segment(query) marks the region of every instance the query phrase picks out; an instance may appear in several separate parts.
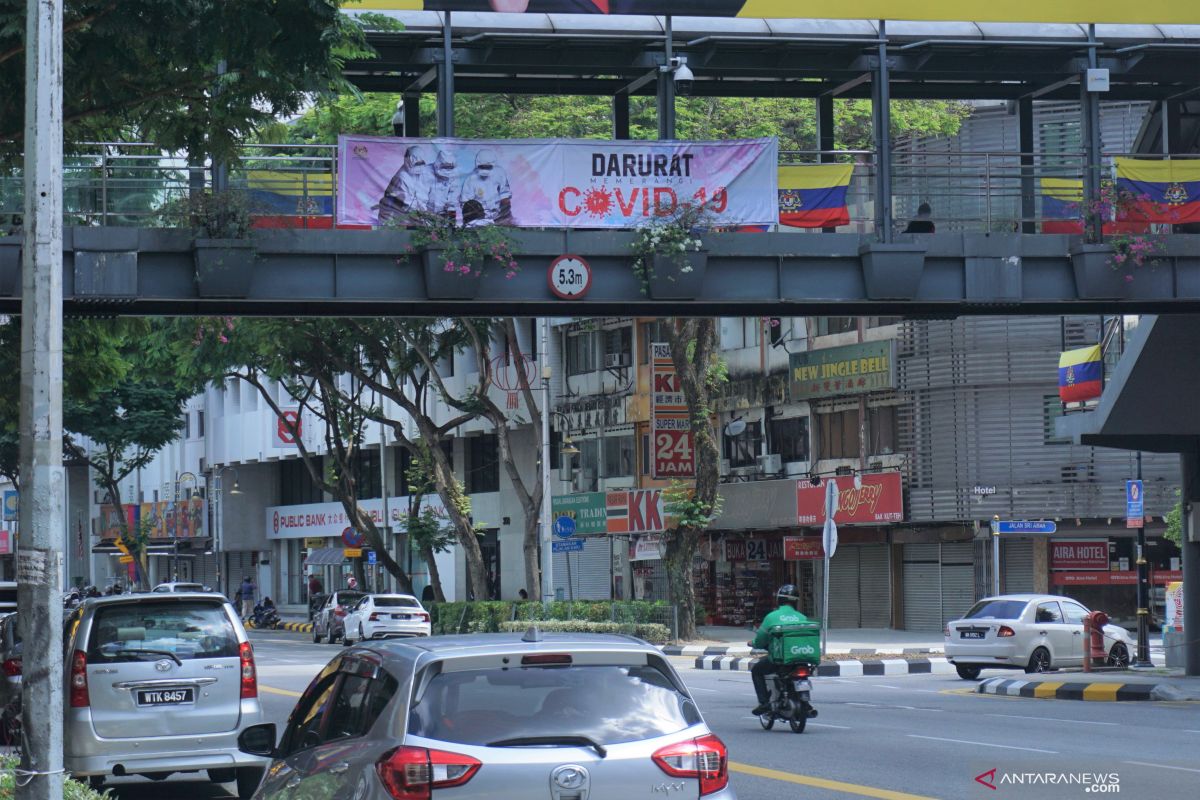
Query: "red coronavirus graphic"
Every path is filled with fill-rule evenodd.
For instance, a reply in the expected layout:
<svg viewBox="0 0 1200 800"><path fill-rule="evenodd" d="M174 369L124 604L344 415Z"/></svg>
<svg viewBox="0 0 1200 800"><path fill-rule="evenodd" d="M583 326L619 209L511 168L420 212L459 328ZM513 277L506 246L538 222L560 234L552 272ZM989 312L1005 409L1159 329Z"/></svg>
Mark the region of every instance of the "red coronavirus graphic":
<svg viewBox="0 0 1200 800"><path fill-rule="evenodd" d="M612 197L606 188L591 188L585 193L584 204L586 210L589 215L599 218L604 217L612 210Z"/></svg>

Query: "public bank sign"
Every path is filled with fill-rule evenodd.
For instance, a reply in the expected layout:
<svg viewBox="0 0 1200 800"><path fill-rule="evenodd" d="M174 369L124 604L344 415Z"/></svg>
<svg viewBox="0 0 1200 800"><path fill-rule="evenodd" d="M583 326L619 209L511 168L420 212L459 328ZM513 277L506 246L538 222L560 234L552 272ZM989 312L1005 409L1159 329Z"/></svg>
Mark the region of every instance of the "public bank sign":
<svg viewBox="0 0 1200 800"><path fill-rule="evenodd" d="M1059 0L1050 4L1039 0L1011 0L1007 3L988 3L977 0L928 0L902 3L895 0L843 0L835 4L809 5L790 0L346 0L345 10L374 10L489 11L625 15L657 15L765 18L860 19L1051 23L1160 23L1187 24L1200 23L1200 5L1182 0L1144 0L1138 4L1124 0Z"/></svg>
<svg viewBox="0 0 1200 800"><path fill-rule="evenodd" d="M851 394L860 394L896 388L895 342L890 340L827 348L791 354L789 360L790 391L792 401Z"/></svg>

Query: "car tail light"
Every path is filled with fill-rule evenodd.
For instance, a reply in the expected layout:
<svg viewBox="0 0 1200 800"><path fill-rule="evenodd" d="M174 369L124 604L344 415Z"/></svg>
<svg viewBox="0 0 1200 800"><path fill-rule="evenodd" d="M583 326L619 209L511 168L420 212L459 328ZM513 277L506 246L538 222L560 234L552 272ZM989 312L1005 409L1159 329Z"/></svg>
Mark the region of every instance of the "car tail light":
<svg viewBox="0 0 1200 800"><path fill-rule="evenodd" d="M71 708L85 708L90 706L90 700L86 668L87 664L86 654L82 651L77 650L72 654L70 680L70 695L69 700Z"/></svg>
<svg viewBox="0 0 1200 800"><path fill-rule="evenodd" d="M5 659L0 667L6 676L12 677L21 676L22 672L22 663L20 659L13 658Z"/></svg>
<svg viewBox="0 0 1200 800"><path fill-rule="evenodd" d="M522 666L541 666L568 665L572 664L572 656L568 654L537 654L523 656L521 662Z"/></svg>
<svg viewBox="0 0 1200 800"><path fill-rule="evenodd" d="M950 629L948 625L945 625L943 629L943 636L947 638L950 637L951 633Z"/></svg>
<svg viewBox="0 0 1200 800"><path fill-rule="evenodd" d="M1015 630L1008 626L1000 626L997 632L997 637L1003 638L1015 636Z"/></svg>
<svg viewBox="0 0 1200 800"><path fill-rule="evenodd" d="M258 697L255 663L251 643L244 642L239 645L241 688L241 699L254 698Z"/></svg>
<svg viewBox="0 0 1200 800"><path fill-rule="evenodd" d="M385 755L376 765L376 770L383 785L394 800L430 800L433 790L465 785L482 766L482 762L470 756L444 751L416 747L402 746Z"/></svg>
<svg viewBox="0 0 1200 800"><path fill-rule="evenodd" d="M665 773L673 777L698 778L700 783L700 797L725 789L728 783L727 748L717 736L710 734L696 739L676 743L660 749L653 754L652 759Z"/></svg>
<svg viewBox="0 0 1200 800"><path fill-rule="evenodd" d="M346 615L346 611L344 607L339 605L334 608L334 614L339 617L343 617Z"/></svg>
<svg viewBox="0 0 1200 800"><path fill-rule="evenodd" d="M810 676L810 669L807 665L803 665L796 668L791 674L793 678L806 678Z"/></svg>
<svg viewBox="0 0 1200 800"><path fill-rule="evenodd" d="M371 622L379 621L381 615L377 612L374 612L369 615L368 621L373 621Z"/></svg>
<svg viewBox="0 0 1200 800"><path fill-rule="evenodd" d="M415 616L419 617L421 621L425 622L429 622L431 618L429 614L424 612L418 612Z"/></svg>

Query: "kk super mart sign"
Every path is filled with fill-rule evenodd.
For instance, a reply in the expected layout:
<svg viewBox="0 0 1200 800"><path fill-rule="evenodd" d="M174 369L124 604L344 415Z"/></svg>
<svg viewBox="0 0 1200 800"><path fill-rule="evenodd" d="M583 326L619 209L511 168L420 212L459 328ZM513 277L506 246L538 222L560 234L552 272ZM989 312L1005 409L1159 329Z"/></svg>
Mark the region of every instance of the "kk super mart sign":
<svg viewBox="0 0 1200 800"><path fill-rule="evenodd" d="M568 13L575 14L705 16L780 19L840 19L1055 23L1117 23L1200 24L1200 5L1179 0L1146 0L1140 3L1130 3L1125 0L1059 0L1050 4L1039 0L1012 0L1006 3L990 3L979 0L927 0L917 3L894 0L844 0L835 4L810 5L790 0L349 0L344 5L345 10L438 11L500 11L516 13Z"/></svg>
<svg viewBox="0 0 1200 800"><path fill-rule="evenodd" d="M652 387L650 402L652 435L651 449L652 477L657 480L676 478L690 478L695 476L694 445L687 404L671 356L670 345L666 343L651 343Z"/></svg>
<svg viewBox="0 0 1200 800"><path fill-rule="evenodd" d="M835 480L838 488L838 506L833 519L838 525L853 524L867 525L902 521L904 517L902 482L899 472L866 473L859 476L859 485L855 486L855 477L826 478L816 487L807 480L797 481L797 519L799 525L823 525L825 518L824 509L825 481Z"/></svg>

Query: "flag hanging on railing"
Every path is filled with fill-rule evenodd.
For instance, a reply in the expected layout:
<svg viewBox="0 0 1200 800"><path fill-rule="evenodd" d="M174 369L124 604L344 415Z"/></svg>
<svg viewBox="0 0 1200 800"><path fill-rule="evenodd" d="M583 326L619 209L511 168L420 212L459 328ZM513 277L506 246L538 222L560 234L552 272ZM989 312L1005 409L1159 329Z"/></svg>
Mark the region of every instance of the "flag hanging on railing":
<svg viewBox="0 0 1200 800"><path fill-rule="evenodd" d="M1081 234L1083 230L1082 212L1083 184L1082 179L1056 178L1040 178L1040 185L1042 232L1049 234Z"/></svg>
<svg viewBox="0 0 1200 800"><path fill-rule="evenodd" d="M1155 160L1124 158L1115 158L1118 188L1131 193L1138 198L1130 212L1146 222L1175 224L1200 222L1200 160L1177 159L1173 160Z"/></svg>
<svg viewBox="0 0 1200 800"><path fill-rule="evenodd" d="M1101 345L1096 345L1065 351L1060 356L1058 372L1059 376L1059 392L1060 400L1065 403L1080 402L1101 396L1103 389L1103 369Z"/></svg>
<svg viewBox="0 0 1200 800"><path fill-rule="evenodd" d="M778 172L779 202L779 220L781 224L793 227L810 228L834 227L849 224L849 212L847 206L847 192L853 170L853 164L820 164L810 165L780 166Z"/></svg>
<svg viewBox="0 0 1200 800"><path fill-rule="evenodd" d="M250 170L247 177L247 187L251 205L251 211L257 228L333 228L333 176L326 173L292 173L263 170Z"/></svg>

